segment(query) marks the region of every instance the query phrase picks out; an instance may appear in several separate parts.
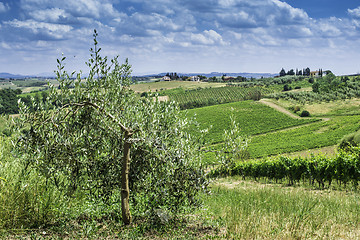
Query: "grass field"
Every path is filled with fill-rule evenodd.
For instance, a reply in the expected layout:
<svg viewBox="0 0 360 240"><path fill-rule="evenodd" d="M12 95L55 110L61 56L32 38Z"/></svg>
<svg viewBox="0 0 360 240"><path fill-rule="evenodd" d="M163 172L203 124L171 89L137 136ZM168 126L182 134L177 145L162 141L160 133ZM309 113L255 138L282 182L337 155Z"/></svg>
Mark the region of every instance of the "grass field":
<svg viewBox="0 0 360 240"><path fill-rule="evenodd" d="M189 116L196 116L196 120L200 123L200 127L205 128L210 128L208 136L205 139L207 144L215 144L223 141L222 137L225 129L229 131L230 121L230 115L233 114L241 129L242 133L248 136L265 133L286 128L297 126L317 121L316 119L294 119L267 106L258 102L252 101L244 101L218 105L195 109L188 110Z"/></svg>
<svg viewBox="0 0 360 240"><path fill-rule="evenodd" d="M356 116L335 117L327 121L318 122L307 126L302 126L298 128L256 136L253 136L249 148L250 154L252 158L257 158L284 153L289 153L308 149L319 148L338 144L343 136L356 131L360 128L360 115L354 115Z"/></svg>
<svg viewBox="0 0 360 240"><path fill-rule="evenodd" d="M226 83L213 83L203 82L183 81L159 81L161 82L141 83L131 85L131 89L135 91L136 92L146 92L150 91L153 92L172 89L176 88L191 89L197 88L199 87L203 88L214 87L221 87L226 85Z"/></svg>
<svg viewBox="0 0 360 240"><path fill-rule="evenodd" d="M13 89L17 89L18 87L10 82L0 82L0 89L6 89L8 88Z"/></svg>
<svg viewBox="0 0 360 240"><path fill-rule="evenodd" d="M203 128L210 128L209 134L205 138L207 145L206 151L211 149L217 151L221 149L223 140L222 136L225 129L229 131L230 120L229 115L234 114L243 134L249 136L251 140L248 149L251 158L261 158L273 155L303 151L300 155L311 149L317 149L331 146L332 151L329 155L334 154L334 145L337 145L344 135L357 131L360 127L360 115L349 115L349 113L356 113L360 111L356 104L358 100L352 100L352 104L344 103L338 107L333 103L322 104L322 107L313 107L320 112L314 110L314 115L321 117L328 116L327 114L322 115L320 111L341 112L338 116L327 117L322 120L318 118L298 119L294 119L271 108L257 102L247 101L188 110L190 116L195 115L197 120ZM215 152L207 152L204 159L204 163L211 164L215 163ZM307 109L305 105L304 109Z"/></svg>
<svg viewBox="0 0 360 240"><path fill-rule="evenodd" d="M339 100L328 102L317 103L309 104L305 104L303 105L297 102L293 101L289 101L282 99L277 100L273 99L267 99L265 100L270 101L285 108L300 106L301 110L305 110L309 111L312 116L321 117L334 116L349 115L353 115L360 114L360 98L354 98L352 99Z"/></svg>
<svg viewBox="0 0 360 240"><path fill-rule="evenodd" d="M360 202L360 196L358 192L349 192L325 190L321 191L308 189L300 187L285 187L279 184L264 184L248 181L243 181L238 178L234 178L221 179L213 184L212 190L212 194L206 198L205 205L209 213L224 229L224 233L223 237L226 239L360 239L360 208L358 207Z"/></svg>

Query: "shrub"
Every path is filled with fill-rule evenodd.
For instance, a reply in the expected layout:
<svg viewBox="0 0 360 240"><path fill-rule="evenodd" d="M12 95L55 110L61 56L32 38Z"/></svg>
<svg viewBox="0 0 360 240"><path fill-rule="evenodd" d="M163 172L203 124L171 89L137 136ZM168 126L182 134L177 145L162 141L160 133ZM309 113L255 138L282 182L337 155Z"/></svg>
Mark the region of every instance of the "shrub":
<svg viewBox="0 0 360 240"><path fill-rule="evenodd" d="M310 115L311 114L307 111L305 110L301 112L300 116L303 117L309 117Z"/></svg>
<svg viewBox="0 0 360 240"><path fill-rule="evenodd" d="M295 113L299 111L300 111L300 107L299 106L295 106L297 107L294 107L294 111Z"/></svg>
<svg viewBox="0 0 360 240"><path fill-rule="evenodd" d="M140 96L143 97L148 97L148 92L142 92Z"/></svg>
<svg viewBox="0 0 360 240"><path fill-rule="evenodd" d="M284 91L288 91L292 90L291 86L290 86L287 84L285 84L283 90Z"/></svg>
<svg viewBox="0 0 360 240"><path fill-rule="evenodd" d="M358 132L352 133L347 135L342 138L338 147L339 150L349 151L352 147L356 147L360 145L360 131L356 131Z"/></svg>

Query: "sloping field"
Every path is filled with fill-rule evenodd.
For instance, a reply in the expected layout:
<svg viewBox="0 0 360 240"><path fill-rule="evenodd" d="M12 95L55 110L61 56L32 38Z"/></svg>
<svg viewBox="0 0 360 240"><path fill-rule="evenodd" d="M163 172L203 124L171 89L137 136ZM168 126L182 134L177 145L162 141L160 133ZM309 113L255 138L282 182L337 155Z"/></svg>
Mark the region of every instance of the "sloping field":
<svg viewBox="0 0 360 240"><path fill-rule="evenodd" d="M231 103L211 106L207 107L188 110L189 116L195 116L200 125L201 128L209 128L209 133L205 138L207 144L215 144L223 141L222 135L223 135L225 129L229 131L230 125L230 115L234 116L236 121L239 125L243 134L248 136L266 133L318 121L317 119L295 119L283 113L277 111L261 103L253 101L242 101Z"/></svg>
<svg viewBox="0 0 360 240"><path fill-rule="evenodd" d="M243 133L251 138L249 149L250 158L260 158L278 154L290 153L312 149L317 149L337 145L344 135L357 131L360 127L360 115L346 116L334 116L325 120L320 120L319 118L295 119L286 114L261 103L252 101L239 102L188 110L190 115L196 115L197 120L203 128L210 128L209 134L205 138L208 147L205 149L220 150L222 147L224 129L228 129L230 125L230 115L233 114ZM215 152L206 152L205 162L212 163L215 161Z"/></svg>
<svg viewBox="0 0 360 240"><path fill-rule="evenodd" d="M347 134L357 131L359 129L360 115L353 116L344 116L334 117L327 121L317 122L306 126L302 126L298 128L285 131L274 132L257 136L253 136L249 148L250 154L252 158L256 158L283 153L289 153L309 149L321 148L338 144L342 137Z"/></svg>

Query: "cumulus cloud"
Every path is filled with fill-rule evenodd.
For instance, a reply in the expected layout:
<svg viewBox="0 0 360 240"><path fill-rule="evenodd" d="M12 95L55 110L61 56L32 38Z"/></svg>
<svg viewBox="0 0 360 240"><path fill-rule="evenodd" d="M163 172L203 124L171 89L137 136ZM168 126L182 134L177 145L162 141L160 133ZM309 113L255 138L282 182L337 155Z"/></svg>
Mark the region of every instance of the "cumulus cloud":
<svg viewBox="0 0 360 240"><path fill-rule="evenodd" d="M49 17L49 13L53 12L58 16L60 14L64 15L65 13L74 17L85 17L98 19L101 18L110 18L118 16L119 12L114 8L112 3L106 0L75 0L77 1L69 0L56 1L48 0L21 0L21 7L33 16L35 16L35 12L39 12L42 16Z"/></svg>
<svg viewBox="0 0 360 240"><path fill-rule="evenodd" d="M276 11L273 15L276 22L276 23L281 24L301 24L306 22L309 18L307 14L304 10L296 8L295 8L284 2L277 0L272 0L272 2L276 7L272 9Z"/></svg>
<svg viewBox="0 0 360 240"><path fill-rule="evenodd" d="M110 54L118 51L123 54L144 59L153 59L154 56L179 54L180 57L188 51L188 56L194 53L202 57L213 54L237 56L241 54L258 52L260 47L262 52L270 52L275 49L309 48L326 47L347 42L349 38L356 39L360 36L360 8L348 9L348 18L339 19L330 17L321 19L311 19L304 10L291 6L291 1L275 0L154 0L150 1L140 0L64 0L60 1L46 0L19 0L20 4L16 5L19 9L18 14L0 22L0 48L8 50L12 48L19 50L31 41L36 49L64 48L76 52L90 48L88 44L94 28L98 29L100 41L108 47ZM9 10L9 5L0 1L0 13Z"/></svg>
<svg viewBox="0 0 360 240"><path fill-rule="evenodd" d="M54 24L49 23L39 22L32 20L21 21L16 19L12 21L5 22L5 24L15 28L19 28L31 31L33 33L39 35L39 38L43 38L48 40L52 39L54 40L58 40L66 38L66 34L74 28L68 25Z"/></svg>
<svg viewBox="0 0 360 240"><path fill-rule="evenodd" d="M191 34L191 41L195 44L212 45L217 44L224 45L225 43L222 38L222 36L215 31L213 30L206 30L201 33L197 34Z"/></svg>
<svg viewBox="0 0 360 240"><path fill-rule="evenodd" d="M9 4L5 4L2 2L0 2L0 13L3 12L5 12L9 10L11 8L7 5Z"/></svg>
<svg viewBox="0 0 360 240"><path fill-rule="evenodd" d="M56 8L52 8L50 9L43 9L32 11L29 14L32 18L38 21L45 22L50 22L54 23L61 22L70 16L64 9Z"/></svg>
<svg viewBox="0 0 360 240"><path fill-rule="evenodd" d="M353 9L348 9L348 13L351 17L356 18L360 18L360 7Z"/></svg>

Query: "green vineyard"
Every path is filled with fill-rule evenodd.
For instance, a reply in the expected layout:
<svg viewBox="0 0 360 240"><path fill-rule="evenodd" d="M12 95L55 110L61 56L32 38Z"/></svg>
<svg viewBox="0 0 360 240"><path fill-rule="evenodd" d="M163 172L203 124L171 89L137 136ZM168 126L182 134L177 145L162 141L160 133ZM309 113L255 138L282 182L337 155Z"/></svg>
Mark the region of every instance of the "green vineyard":
<svg viewBox="0 0 360 240"><path fill-rule="evenodd" d="M201 88L181 91L177 91L169 92L168 95L170 99L176 102L180 105L181 109L188 109L220 104L233 102L247 100L259 100L262 96L271 92L272 91L268 89L263 87L252 87L248 88L231 86L215 88Z"/></svg>
<svg viewBox="0 0 360 240"><path fill-rule="evenodd" d="M324 187L326 183L330 186L334 180L341 184L353 183L356 187L360 179L360 161L358 157L359 149L355 148L351 153L341 152L334 158L327 158L323 156L313 156L309 158L291 158L282 156L275 158L268 158L260 160L254 160L238 163L230 170L230 174L242 176L245 178L250 177L256 180L263 178L276 182L286 180L291 184L302 181L309 181L310 184L318 183L320 187ZM214 174L225 174L215 170Z"/></svg>

